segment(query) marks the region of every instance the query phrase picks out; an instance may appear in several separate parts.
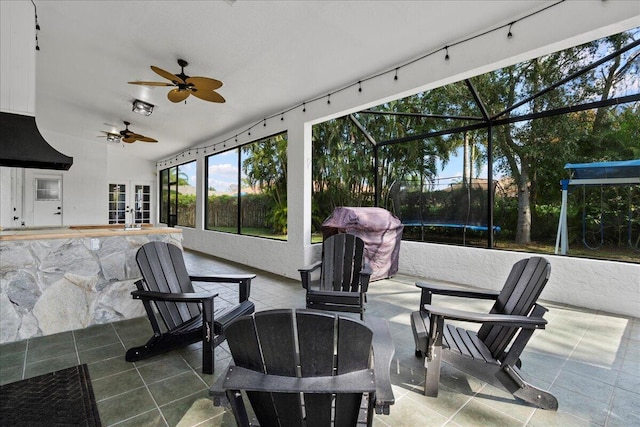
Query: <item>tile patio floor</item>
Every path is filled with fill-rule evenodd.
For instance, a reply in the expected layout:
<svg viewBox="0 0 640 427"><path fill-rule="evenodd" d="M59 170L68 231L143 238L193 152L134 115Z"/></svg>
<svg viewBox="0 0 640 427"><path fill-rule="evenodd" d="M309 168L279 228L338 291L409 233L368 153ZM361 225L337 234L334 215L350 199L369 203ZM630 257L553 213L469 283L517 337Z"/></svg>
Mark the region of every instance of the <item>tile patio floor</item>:
<svg viewBox="0 0 640 427"><path fill-rule="evenodd" d="M418 307L419 292L414 285L416 278L399 275L394 278L375 282L370 287L366 314L388 319L396 349L391 371L396 401L389 416L376 416L375 426L640 426L640 319L609 314L547 302L542 303L549 309L547 329L536 333L522 356L522 370L527 380L551 391L559 399L559 410L555 412L540 410L514 399L509 394L468 376L448 365L443 366L439 398L422 396L423 376L422 361L415 358L409 313ZM103 426L235 426L232 415L223 409L214 407L208 399L208 387L231 360L225 344L216 349L216 371L214 375L202 375L199 344L136 363L128 363L123 359L126 348L144 343L152 334L146 317L0 345L0 385L84 363L88 364ZM258 276L253 282L251 298L256 303L256 310L304 307L304 294L299 282L255 270ZM247 272L251 269L219 260L199 253L187 251L185 257L191 274ZM487 311L486 301L461 304L445 296L433 301L447 305ZM237 299L232 288L218 288L221 297L216 303Z"/></svg>

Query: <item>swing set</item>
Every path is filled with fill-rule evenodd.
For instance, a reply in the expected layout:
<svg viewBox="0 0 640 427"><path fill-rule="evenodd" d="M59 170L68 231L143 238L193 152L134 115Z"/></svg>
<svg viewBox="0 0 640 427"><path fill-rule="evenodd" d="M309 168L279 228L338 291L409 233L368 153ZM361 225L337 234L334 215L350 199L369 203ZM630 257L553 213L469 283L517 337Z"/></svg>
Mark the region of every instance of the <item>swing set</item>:
<svg viewBox="0 0 640 427"><path fill-rule="evenodd" d="M640 251L640 233L636 232L640 224L640 206L634 203L633 193L639 191L637 186L640 185L640 159L634 160L573 164L566 164L564 168L570 171L570 179L561 180L562 192L562 201L555 250L556 254L566 255L569 247L567 222L567 205L569 186L582 186L583 207L582 212L582 241L586 248L595 250L600 248L605 241L604 192L604 186L628 186L628 205L626 217L627 243L634 251ZM587 223L589 219L587 212L586 190L587 186L600 186L600 212L593 219L599 226L598 234L601 241L593 243L588 241ZM634 230L638 235L634 236Z"/></svg>

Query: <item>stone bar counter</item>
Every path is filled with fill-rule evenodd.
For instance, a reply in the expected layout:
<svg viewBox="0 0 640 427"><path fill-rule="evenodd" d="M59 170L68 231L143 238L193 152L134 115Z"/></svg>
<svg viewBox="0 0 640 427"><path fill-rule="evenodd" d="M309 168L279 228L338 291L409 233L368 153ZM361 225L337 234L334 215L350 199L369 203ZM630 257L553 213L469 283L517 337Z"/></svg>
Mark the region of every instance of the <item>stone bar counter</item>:
<svg viewBox="0 0 640 427"><path fill-rule="evenodd" d="M116 225L99 226L75 226L60 228L38 228L6 229L0 232L0 343L16 341L32 337L52 334L145 315L144 308L140 301L132 299L130 292L135 289L134 282L141 277L135 259L135 254L140 246L150 241L166 241L182 247L182 231L174 228L148 227L129 229Z"/></svg>

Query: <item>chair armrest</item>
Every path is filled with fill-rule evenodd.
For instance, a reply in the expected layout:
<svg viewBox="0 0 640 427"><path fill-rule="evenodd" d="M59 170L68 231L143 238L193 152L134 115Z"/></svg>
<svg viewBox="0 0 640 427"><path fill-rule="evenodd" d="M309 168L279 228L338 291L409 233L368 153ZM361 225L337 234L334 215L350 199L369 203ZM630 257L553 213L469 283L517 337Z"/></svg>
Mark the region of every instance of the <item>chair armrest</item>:
<svg viewBox="0 0 640 427"><path fill-rule="evenodd" d="M162 301L202 303L213 299L218 296L218 294L204 293L169 293L141 290L131 291L131 294L134 299L151 300Z"/></svg>
<svg viewBox="0 0 640 427"><path fill-rule="evenodd" d="M199 282L229 283L238 283L240 287L239 292L239 304L249 299L251 286L251 280L255 278L256 274L223 274L225 275L209 276L189 276L192 281Z"/></svg>
<svg viewBox="0 0 640 427"><path fill-rule="evenodd" d="M374 370L366 369L333 376L305 377L301 378L266 374L236 366L230 366L221 378L225 378L221 387L225 390L239 390L282 393L357 393L372 392L376 389Z"/></svg>
<svg viewBox="0 0 640 427"><path fill-rule="evenodd" d="M428 292L432 294L442 295L463 297L481 299L496 299L500 292L501 291L480 290L444 285L429 284L425 283L417 282L414 284L423 291L421 292Z"/></svg>
<svg viewBox="0 0 640 427"><path fill-rule="evenodd" d="M366 323L373 332L372 340L375 378L376 383L375 406L376 413L388 415L390 411L389 406L395 403L395 399L391 384L390 373L392 360L395 353L395 346L386 320L375 317L368 317Z"/></svg>
<svg viewBox="0 0 640 427"><path fill-rule="evenodd" d="M302 268L298 270L300 273L301 277L302 285L304 289L309 289L310 279L310 273L316 270L322 266L322 261L318 261L318 262L304 268Z"/></svg>
<svg viewBox="0 0 640 427"><path fill-rule="evenodd" d="M254 274L224 274L226 275L208 276L189 276L192 281L203 282L229 283L239 283L249 281L255 278L257 276Z"/></svg>
<svg viewBox="0 0 640 427"><path fill-rule="evenodd" d="M443 317L447 319L463 321L512 327L520 327L524 329L544 329L547 322L543 317L534 317L515 315L509 315L490 313L477 313L443 307L433 306L429 304L425 304L423 310L433 315Z"/></svg>
<svg viewBox="0 0 640 427"><path fill-rule="evenodd" d="M368 263L365 263L362 269L359 273L360 277L361 292L365 294L368 290L368 287L370 279L370 275L371 276L373 272L371 267L370 267Z"/></svg>
<svg viewBox="0 0 640 427"><path fill-rule="evenodd" d="M297 270L300 272L311 272L317 270L322 265L322 261L317 261L315 263L300 269Z"/></svg>

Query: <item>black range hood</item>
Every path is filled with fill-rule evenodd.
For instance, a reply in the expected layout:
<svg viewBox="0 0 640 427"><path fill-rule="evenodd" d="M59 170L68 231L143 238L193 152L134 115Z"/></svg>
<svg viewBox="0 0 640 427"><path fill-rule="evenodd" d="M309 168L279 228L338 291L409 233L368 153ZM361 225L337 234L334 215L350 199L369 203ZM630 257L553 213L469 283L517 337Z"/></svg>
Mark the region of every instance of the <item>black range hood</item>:
<svg viewBox="0 0 640 427"><path fill-rule="evenodd" d="M43 138L38 129L35 121L35 117L4 112L0 112L0 166L62 170L69 170L73 162L73 158L65 155L56 150Z"/></svg>

